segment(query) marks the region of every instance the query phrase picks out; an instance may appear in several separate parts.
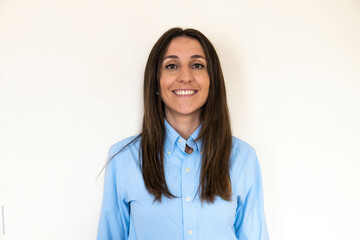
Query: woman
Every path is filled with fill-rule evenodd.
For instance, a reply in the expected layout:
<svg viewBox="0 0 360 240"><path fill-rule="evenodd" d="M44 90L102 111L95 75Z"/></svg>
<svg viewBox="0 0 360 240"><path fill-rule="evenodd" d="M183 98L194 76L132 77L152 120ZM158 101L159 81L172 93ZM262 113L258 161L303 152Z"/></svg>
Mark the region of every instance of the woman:
<svg viewBox="0 0 360 240"><path fill-rule="evenodd" d="M110 148L105 180L103 201L98 231L98 240L117 239L126 240L169 240L198 239L203 240L268 239L263 204L262 183L259 165L254 149L246 143L232 136L226 97L225 85L219 60L214 48L207 38L197 30L174 28L164 33L154 46L147 61L144 78L144 114L142 131L140 135L121 141Z"/></svg>

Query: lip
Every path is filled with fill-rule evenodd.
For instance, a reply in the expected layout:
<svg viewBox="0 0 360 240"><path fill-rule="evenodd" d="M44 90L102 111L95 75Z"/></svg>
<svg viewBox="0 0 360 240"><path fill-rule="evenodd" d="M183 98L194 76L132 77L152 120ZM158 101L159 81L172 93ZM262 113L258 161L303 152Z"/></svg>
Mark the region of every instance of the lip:
<svg viewBox="0 0 360 240"><path fill-rule="evenodd" d="M170 91L175 95L179 97L190 97L195 95L198 91L199 90L193 89L175 89Z"/></svg>

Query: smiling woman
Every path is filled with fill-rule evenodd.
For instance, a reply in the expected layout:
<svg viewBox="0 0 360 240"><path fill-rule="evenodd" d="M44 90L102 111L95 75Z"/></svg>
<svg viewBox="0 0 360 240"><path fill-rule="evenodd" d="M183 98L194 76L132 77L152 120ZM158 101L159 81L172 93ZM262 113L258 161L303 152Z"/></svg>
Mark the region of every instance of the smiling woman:
<svg viewBox="0 0 360 240"><path fill-rule="evenodd" d="M229 240L241 239L266 240L268 236L264 212L261 173L255 150L242 140L232 137L223 76L219 60L214 48L208 39L199 31L192 29L173 28L164 33L151 50L146 66L144 78L144 114L141 134L116 143L110 148L105 179L103 202L98 229L98 239L159 240L180 240L184 239Z"/></svg>
<svg viewBox="0 0 360 240"><path fill-rule="evenodd" d="M205 55L199 42L192 38L180 36L173 39L167 49L161 68L160 80L161 98L165 106L165 115L166 119L183 138L188 139L190 136L200 124L200 117L201 109L207 100L209 89L209 76L207 71Z"/></svg>

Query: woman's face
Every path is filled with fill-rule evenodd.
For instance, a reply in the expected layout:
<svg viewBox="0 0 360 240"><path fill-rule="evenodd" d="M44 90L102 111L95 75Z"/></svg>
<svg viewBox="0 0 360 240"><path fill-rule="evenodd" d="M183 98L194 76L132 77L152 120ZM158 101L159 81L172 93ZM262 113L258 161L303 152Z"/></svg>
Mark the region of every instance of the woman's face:
<svg viewBox="0 0 360 240"><path fill-rule="evenodd" d="M207 64L204 52L199 42L195 39L181 36L173 39L170 43L162 61L160 77L160 90L161 98L165 105L165 115L167 119L171 118L171 119L188 117L199 120L202 106L204 105L208 97L210 80L207 69Z"/></svg>

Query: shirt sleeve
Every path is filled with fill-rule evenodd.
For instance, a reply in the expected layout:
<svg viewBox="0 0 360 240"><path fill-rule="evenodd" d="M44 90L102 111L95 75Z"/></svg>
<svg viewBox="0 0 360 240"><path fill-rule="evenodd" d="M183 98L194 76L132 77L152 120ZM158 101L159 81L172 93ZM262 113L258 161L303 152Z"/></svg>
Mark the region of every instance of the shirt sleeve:
<svg viewBox="0 0 360 240"><path fill-rule="evenodd" d="M102 205L98 227L97 240L126 240L128 236L129 226L130 206L124 200L118 192L118 182L116 158L111 160L106 169L104 184L104 189ZM111 156L112 150L111 148L108 155Z"/></svg>
<svg viewBox="0 0 360 240"><path fill-rule="evenodd" d="M249 166L247 170L249 181L250 182L249 189L244 199L237 198L238 204L236 213L236 217L234 226L237 239L246 240L269 240L269 236L267 228L264 210L264 206L263 193L261 172L258 160L254 149L249 155Z"/></svg>

